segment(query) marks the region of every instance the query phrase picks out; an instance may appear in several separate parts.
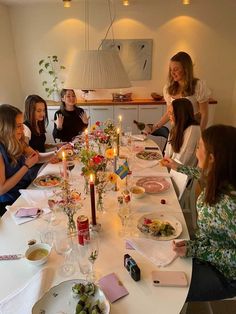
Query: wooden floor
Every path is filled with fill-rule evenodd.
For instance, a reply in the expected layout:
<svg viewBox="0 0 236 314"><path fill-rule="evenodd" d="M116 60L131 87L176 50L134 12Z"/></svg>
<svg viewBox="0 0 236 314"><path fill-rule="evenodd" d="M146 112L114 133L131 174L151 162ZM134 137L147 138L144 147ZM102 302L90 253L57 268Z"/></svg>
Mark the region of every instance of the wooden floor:
<svg viewBox="0 0 236 314"><path fill-rule="evenodd" d="M213 302L210 302L212 310L212 313L210 310L206 302L195 302L189 303L187 309L186 314L236 314L236 301L217 301ZM187 223L190 235L194 233L194 231L192 227L191 218L190 214L186 213L184 215Z"/></svg>

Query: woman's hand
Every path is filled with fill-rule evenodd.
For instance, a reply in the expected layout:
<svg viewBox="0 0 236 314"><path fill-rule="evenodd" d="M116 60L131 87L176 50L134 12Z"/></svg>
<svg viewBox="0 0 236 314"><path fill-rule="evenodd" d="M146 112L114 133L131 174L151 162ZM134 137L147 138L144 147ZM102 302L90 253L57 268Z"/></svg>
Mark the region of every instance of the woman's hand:
<svg viewBox="0 0 236 314"><path fill-rule="evenodd" d="M160 163L161 165L166 167L170 169L177 170L177 168L179 165L177 162L172 159L168 157L164 157L161 161L160 159Z"/></svg>
<svg viewBox="0 0 236 314"><path fill-rule="evenodd" d="M89 120L89 117L86 116L88 115L84 112L79 115L81 116L79 116L84 124L88 124Z"/></svg>
<svg viewBox="0 0 236 314"><path fill-rule="evenodd" d="M25 159L25 164L30 168L36 164L38 162L39 158L39 154L36 152L34 152Z"/></svg>
<svg viewBox="0 0 236 314"><path fill-rule="evenodd" d="M178 256L182 257L186 256L187 249L186 244L186 242L184 241L180 241L176 242L174 241L172 242L173 248L173 249L177 254Z"/></svg>
<svg viewBox="0 0 236 314"><path fill-rule="evenodd" d="M57 129L62 129L64 118L65 117L61 114L58 114L56 120L54 120L55 123L57 127Z"/></svg>

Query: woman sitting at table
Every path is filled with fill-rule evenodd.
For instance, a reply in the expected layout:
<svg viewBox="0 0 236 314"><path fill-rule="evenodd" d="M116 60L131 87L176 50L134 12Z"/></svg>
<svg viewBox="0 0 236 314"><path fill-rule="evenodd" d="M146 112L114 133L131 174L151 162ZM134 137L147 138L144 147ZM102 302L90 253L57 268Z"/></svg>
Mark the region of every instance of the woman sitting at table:
<svg viewBox="0 0 236 314"><path fill-rule="evenodd" d="M197 162L196 155L196 149L201 133L200 126L194 118L194 114L192 104L188 99L184 98L180 98L173 101L169 108L169 117L172 128L170 132L165 152L165 156L169 157L180 162L185 165L195 166Z"/></svg>
<svg viewBox="0 0 236 314"><path fill-rule="evenodd" d="M60 110L56 111L54 118L54 126L53 135L54 139L59 139L63 142L69 142L76 136L80 134L87 128L88 124L88 118L86 114L82 108L76 106L77 99L74 90L70 89L63 89L61 93L61 97L62 103Z"/></svg>
<svg viewBox="0 0 236 314"><path fill-rule="evenodd" d="M28 146L24 141L23 113L19 109L10 105L4 104L0 106L0 215L2 216L6 211L5 206L13 204L20 194L19 189L23 189L27 187L37 175L36 169L30 169L39 161L38 153Z"/></svg>
<svg viewBox="0 0 236 314"><path fill-rule="evenodd" d="M198 229L196 233L196 239L192 240L176 241L173 244L174 251L181 257L193 257L193 269L191 282L188 296L186 301L205 301L218 300L232 297L236 295L236 128L231 126L219 125L214 125L203 131L196 154L198 161L198 168L188 167L177 163L169 158L163 158L163 165L183 173L197 177L201 175L205 183L205 187L199 196L197 201L198 221Z"/></svg>

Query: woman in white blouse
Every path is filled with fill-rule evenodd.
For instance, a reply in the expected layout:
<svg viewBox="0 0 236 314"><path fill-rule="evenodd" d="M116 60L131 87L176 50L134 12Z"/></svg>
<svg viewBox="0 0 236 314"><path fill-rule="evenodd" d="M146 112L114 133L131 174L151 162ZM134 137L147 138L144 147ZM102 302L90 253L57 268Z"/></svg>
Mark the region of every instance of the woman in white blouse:
<svg viewBox="0 0 236 314"><path fill-rule="evenodd" d="M172 101L176 99L184 97L190 100L193 106L194 111L195 119L200 122L201 131L205 129L208 121L208 101L211 93L205 82L199 79L194 77L193 68L193 63L191 57L185 52L179 52L171 58L169 66L168 83L164 86L163 93L164 98L167 104L167 111L162 117L158 123L154 125L152 131L152 135L155 135L155 130L161 127L166 124L169 120L168 109Z"/></svg>
<svg viewBox="0 0 236 314"><path fill-rule="evenodd" d="M169 157L176 160L185 165L191 166L195 166L197 161L195 156L197 146L201 135L201 130L199 124L194 117L193 107L191 101L186 98L180 98L172 101L171 105L169 107L168 113L170 121L172 127L169 136L168 141L165 152L165 156Z"/></svg>

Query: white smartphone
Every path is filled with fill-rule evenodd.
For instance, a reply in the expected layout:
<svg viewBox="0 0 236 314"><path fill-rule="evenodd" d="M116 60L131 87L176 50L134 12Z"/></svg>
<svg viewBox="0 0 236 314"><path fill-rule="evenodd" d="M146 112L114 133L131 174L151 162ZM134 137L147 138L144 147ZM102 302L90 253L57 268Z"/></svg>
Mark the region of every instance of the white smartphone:
<svg viewBox="0 0 236 314"><path fill-rule="evenodd" d="M160 286L179 287L186 287L188 284L187 280L186 275L184 272L180 271L152 271L152 277L153 285L156 286Z"/></svg>

